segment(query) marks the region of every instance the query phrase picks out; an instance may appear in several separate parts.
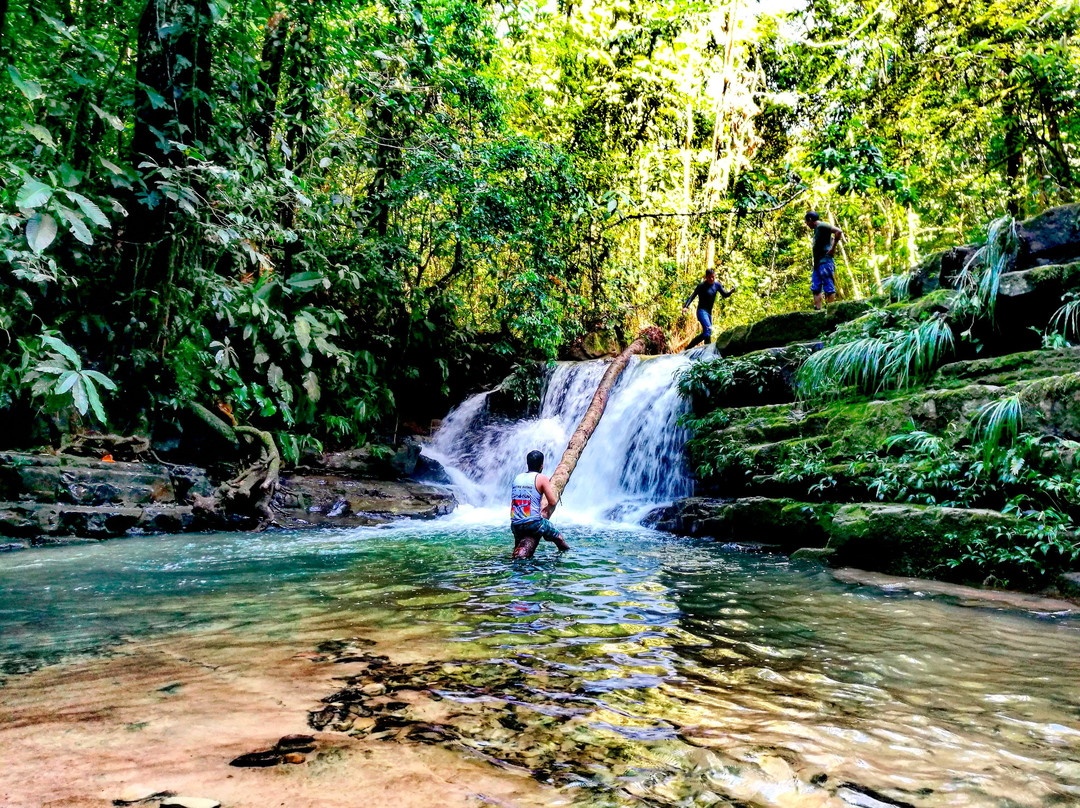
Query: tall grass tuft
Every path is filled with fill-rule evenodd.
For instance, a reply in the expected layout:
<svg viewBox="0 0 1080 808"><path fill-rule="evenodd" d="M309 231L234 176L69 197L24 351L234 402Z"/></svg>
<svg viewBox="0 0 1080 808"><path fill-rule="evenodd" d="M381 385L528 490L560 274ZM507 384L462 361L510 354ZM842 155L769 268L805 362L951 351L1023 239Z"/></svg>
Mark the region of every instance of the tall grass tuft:
<svg viewBox="0 0 1080 808"><path fill-rule="evenodd" d="M886 295L893 301L905 301L911 299L911 286L914 279L913 273L901 273L884 278L881 282L879 290L881 294Z"/></svg>
<svg viewBox="0 0 1080 808"><path fill-rule="evenodd" d="M1023 428L1023 414L1020 394L1015 394L984 405L979 409L971 425L971 438L974 445L981 445L985 455L991 455L1001 446L1011 444Z"/></svg>
<svg viewBox="0 0 1080 808"><path fill-rule="evenodd" d="M951 328L944 317L936 315L912 328L883 330L874 335L827 347L811 355L800 368L797 375L797 389L802 399L816 399L833 397L847 388L855 388L858 392L870 394L909 386L932 371L953 350L954 340Z"/></svg>
<svg viewBox="0 0 1080 808"><path fill-rule="evenodd" d="M1015 257L1020 245L1013 217L1005 216L993 221L988 229L986 244L968 258L956 281L956 288L964 294L975 313L984 313L993 322L1001 276Z"/></svg>
<svg viewBox="0 0 1080 808"><path fill-rule="evenodd" d="M1061 334L1066 339L1074 342L1080 339L1080 297L1069 300L1065 300L1064 305L1055 312L1049 322L1049 328Z"/></svg>

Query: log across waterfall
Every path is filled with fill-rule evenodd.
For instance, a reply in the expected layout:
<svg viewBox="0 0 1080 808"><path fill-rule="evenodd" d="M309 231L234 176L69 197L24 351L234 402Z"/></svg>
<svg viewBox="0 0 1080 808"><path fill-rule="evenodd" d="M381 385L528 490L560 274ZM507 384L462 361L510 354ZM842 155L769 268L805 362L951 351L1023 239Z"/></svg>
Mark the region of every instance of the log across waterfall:
<svg viewBox="0 0 1080 808"><path fill-rule="evenodd" d="M638 338L613 360L601 380L585 414L571 438L556 469L550 479L560 498L583 452L605 411L611 390L633 356L644 353L648 350L658 353L663 347L665 340L663 333L657 327L642 331Z"/></svg>
<svg viewBox="0 0 1080 808"><path fill-rule="evenodd" d="M690 407L678 393L674 379L682 369L711 351L697 350L645 359L633 355L609 392L605 410L564 489L555 519L558 525L614 521L635 523L656 505L692 494L692 484L683 453L687 433L678 421ZM612 368L610 359L558 363L549 370L538 413L512 420L488 408L488 392L469 397L449 413L423 453L443 465L463 507L454 518L501 523L506 517L512 479L525 468L526 453L535 449L544 452L552 472L593 401L602 377Z"/></svg>

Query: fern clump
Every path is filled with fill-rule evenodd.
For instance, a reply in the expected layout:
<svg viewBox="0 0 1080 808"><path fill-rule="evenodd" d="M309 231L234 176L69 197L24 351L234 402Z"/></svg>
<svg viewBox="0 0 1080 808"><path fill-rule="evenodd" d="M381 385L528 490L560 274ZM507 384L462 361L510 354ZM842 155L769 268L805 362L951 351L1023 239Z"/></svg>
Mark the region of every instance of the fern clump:
<svg viewBox="0 0 1080 808"><path fill-rule="evenodd" d="M954 350L954 335L948 322L942 315L935 315L923 322L906 327L876 328L873 334L828 346L810 356L799 369L797 377L798 392L801 398L809 400L833 397L850 388L865 394L876 394L885 390L908 387L934 370Z"/></svg>
<svg viewBox="0 0 1080 808"><path fill-rule="evenodd" d="M997 297L1001 278L1015 260L1020 244L1015 222L1012 217L1006 216L992 222L988 229L986 244L970 256L956 280L956 288L963 298L960 302L975 316L984 315L993 323Z"/></svg>

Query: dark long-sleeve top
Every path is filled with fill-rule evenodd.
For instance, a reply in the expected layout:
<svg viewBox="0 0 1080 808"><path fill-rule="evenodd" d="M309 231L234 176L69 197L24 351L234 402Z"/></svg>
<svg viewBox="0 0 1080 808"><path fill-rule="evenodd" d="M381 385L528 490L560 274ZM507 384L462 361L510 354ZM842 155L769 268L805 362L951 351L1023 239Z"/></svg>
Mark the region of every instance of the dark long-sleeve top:
<svg viewBox="0 0 1080 808"><path fill-rule="evenodd" d="M711 314L717 293L726 298L730 295L718 281L710 283L703 281L696 286L694 290L685 302L684 307L689 306L692 300L696 297L698 298L698 309L704 309Z"/></svg>

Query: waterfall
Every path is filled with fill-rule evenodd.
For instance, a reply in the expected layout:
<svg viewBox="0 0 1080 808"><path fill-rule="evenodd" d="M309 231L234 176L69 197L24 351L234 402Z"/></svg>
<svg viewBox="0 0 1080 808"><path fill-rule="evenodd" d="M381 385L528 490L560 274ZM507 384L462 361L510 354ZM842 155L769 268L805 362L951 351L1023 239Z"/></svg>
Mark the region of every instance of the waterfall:
<svg viewBox="0 0 1080 808"><path fill-rule="evenodd" d="M692 485L682 452L687 435L677 422L688 406L677 392L674 376L688 363L712 351L711 347L683 353L654 357L634 357L613 388L605 412L565 490L557 518L579 521L613 520L636 521L652 507L692 493ZM489 415L486 392L471 397L449 413L424 453L444 464L464 504L502 517L507 509L511 479L525 469L525 455L535 448L545 453L545 471L552 474L572 434L584 414L608 365L604 360L586 362L561 362L550 370L538 417L513 421Z"/></svg>

